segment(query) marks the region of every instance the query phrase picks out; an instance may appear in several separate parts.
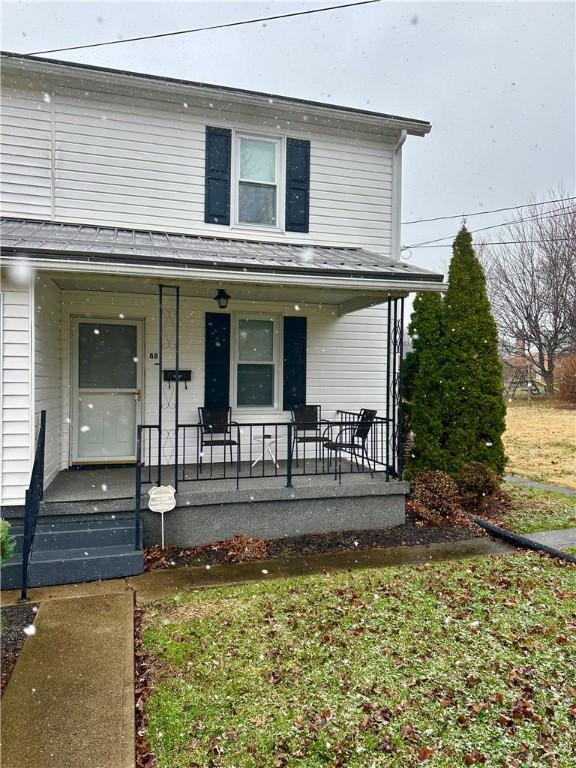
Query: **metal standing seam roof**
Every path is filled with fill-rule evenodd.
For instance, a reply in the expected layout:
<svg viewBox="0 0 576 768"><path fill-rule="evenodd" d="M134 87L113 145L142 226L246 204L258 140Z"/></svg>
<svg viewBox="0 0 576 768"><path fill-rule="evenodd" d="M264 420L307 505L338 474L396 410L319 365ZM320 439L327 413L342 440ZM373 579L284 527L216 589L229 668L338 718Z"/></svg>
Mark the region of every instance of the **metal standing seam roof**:
<svg viewBox="0 0 576 768"><path fill-rule="evenodd" d="M280 273L338 274L342 276L442 282L443 276L414 266L399 262L362 248L320 246L307 243L290 244L167 233L153 231L22 219L1 218L0 229L2 251L25 255L61 257L65 259L72 256L92 260L96 257L113 262L152 261L157 264L163 262L201 268L244 269L250 271L274 271Z"/></svg>

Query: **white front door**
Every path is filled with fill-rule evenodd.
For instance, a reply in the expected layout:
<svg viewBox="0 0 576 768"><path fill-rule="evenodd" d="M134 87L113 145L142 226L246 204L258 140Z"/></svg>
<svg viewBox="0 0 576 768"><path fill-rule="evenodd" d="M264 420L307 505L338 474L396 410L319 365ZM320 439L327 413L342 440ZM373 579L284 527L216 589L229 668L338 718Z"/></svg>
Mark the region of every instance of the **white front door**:
<svg viewBox="0 0 576 768"><path fill-rule="evenodd" d="M141 399L141 356L142 330L140 321L77 318L72 321L73 381L73 462L80 463L115 461L134 461L136 457L136 428L140 421Z"/></svg>

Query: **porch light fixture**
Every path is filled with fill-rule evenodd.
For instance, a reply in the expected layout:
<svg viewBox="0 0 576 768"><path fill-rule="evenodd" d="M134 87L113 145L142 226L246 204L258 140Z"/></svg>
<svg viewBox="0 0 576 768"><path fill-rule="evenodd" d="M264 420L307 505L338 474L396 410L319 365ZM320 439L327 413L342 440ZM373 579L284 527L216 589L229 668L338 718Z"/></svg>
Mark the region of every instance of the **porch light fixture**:
<svg viewBox="0 0 576 768"><path fill-rule="evenodd" d="M228 305L229 299L231 298L229 294L223 289L218 289L216 296L214 297L220 309L226 309Z"/></svg>

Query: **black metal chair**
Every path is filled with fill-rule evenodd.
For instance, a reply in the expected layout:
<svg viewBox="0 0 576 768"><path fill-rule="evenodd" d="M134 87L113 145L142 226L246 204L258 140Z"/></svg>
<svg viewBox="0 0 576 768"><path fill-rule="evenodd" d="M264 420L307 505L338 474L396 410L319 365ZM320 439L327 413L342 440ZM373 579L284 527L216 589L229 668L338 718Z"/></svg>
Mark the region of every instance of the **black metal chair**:
<svg viewBox="0 0 576 768"><path fill-rule="evenodd" d="M313 444L316 446L315 457L318 457L317 447L324 444L328 439L321 430L322 426L328 422L322 420L321 415L321 405L302 405L291 408L293 428L293 443L292 447L297 467L299 462L299 445L304 445L304 461L306 458L306 444Z"/></svg>
<svg viewBox="0 0 576 768"><path fill-rule="evenodd" d="M361 471L359 459L365 460L372 476L374 471L372 467L366 444L378 411L371 409L361 409L357 421L341 426L335 437L330 434L330 438L324 443L324 449L332 451L339 457L335 465L335 475L341 475L341 465L342 453L347 453L354 457L357 469ZM328 426L327 431L333 428Z"/></svg>
<svg viewBox="0 0 576 768"><path fill-rule="evenodd" d="M238 423L231 420L231 407L198 407L200 428L199 433L199 462L200 472L202 472L204 446L211 447L211 472L212 470L212 448L217 447L223 447L225 452L226 447L229 447L230 463L233 464L232 448L237 445L237 459L239 463L240 451L240 442ZM237 439L232 438L232 427L237 428Z"/></svg>

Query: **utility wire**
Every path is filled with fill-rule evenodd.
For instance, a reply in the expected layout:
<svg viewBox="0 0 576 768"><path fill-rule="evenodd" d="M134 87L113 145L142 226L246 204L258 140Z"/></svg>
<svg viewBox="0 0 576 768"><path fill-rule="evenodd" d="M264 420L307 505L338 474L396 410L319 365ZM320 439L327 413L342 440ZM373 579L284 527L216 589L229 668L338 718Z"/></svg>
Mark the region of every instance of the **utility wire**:
<svg viewBox="0 0 576 768"><path fill-rule="evenodd" d="M402 225L408 225L452 219L456 219L464 217L470 217L502 212L536 206L540 206L560 202L574 200L576 199L576 197L567 197L558 199L508 207L476 212L434 217L425 219L420 219L402 222Z"/></svg>
<svg viewBox="0 0 576 768"><path fill-rule="evenodd" d="M511 240L505 241L483 242L480 244L492 246L515 244L549 244L563 242L568 242L570 238L557 238L559 239L543 240ZM445 244L441 244L417 246L407 246L404 248L408 249L417 247L423 249L452 248L452 243L447 243Z"/></svg>
<svg viewBox="0 0 576 768"><path fill-rule="evenodd" d="M476 229L477 230L470 230L470 234L497 228L501 228L512 225L539 219L553 218L558 216L565 215L567 211L561 211L553 213L546 213L509 222L504 222ZM432 240L406 246L401 249L417 248L440 242L447 240L453 239L454 235L450 235ZM576 208L568 211L568 213L576 212Z"/></svg>
<svg viewBox="0 0 576 768"><path fill-rule="evenodd" d="M341 9L378 3L383 0L358 0L360 1L326 7L264 17L255 18L220 24L171 32L155 34L102 42L32 52L26 55L37 55L70 51L149 40L195 33L199 32L229 28L240 26L320 13L333 11Z"/></svg>

